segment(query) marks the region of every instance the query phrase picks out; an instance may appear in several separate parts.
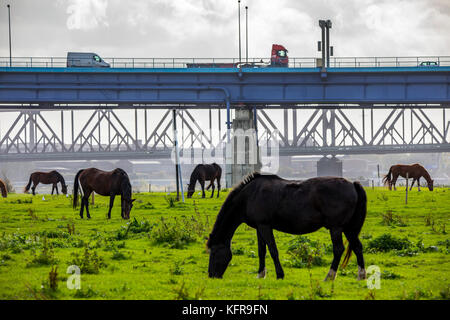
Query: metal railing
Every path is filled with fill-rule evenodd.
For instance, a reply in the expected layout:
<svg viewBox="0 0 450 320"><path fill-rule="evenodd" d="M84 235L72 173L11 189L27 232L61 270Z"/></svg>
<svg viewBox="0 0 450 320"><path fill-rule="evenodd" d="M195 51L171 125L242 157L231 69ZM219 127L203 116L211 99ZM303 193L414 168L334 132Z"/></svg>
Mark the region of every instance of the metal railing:
<svg viewBox="0 0 450 320"><path fill-rule="evenodd" d="M210 67L226 64L230 67L241 65L245 67L246 61L239 62L239 58L104 58L104 61L108 62L111 68L186 68L204 67L206 63ZM450 56L422 56L418 57L330 57L330 67L335 68L351 68L374 67L418 67L423 63L430 62L435 63L435 66L450 66ZM63 68L67 67L67 57L13 57L11 66L9 57L0 57L0 67L26 67ZM321 66L321 59L312 57L305 58L289 57L289 68L316 68ZM252 58L248 60L248 64L257 67L266 67L270 66L270 59L266 58Z"/></svg>

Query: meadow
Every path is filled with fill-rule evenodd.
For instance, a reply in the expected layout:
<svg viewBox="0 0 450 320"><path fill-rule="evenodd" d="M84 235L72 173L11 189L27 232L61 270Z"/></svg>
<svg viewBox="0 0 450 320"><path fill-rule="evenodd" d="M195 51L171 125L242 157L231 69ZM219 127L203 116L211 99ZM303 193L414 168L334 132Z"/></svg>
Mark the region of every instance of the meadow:
<svg viewBox="0 0 450 320"><path fill-rule="evenodd" d="M410 191L406 206L404 187L399 187L397 191L390 191L384 188L366 188L368 199L368 214L360 236L364 249L366 268L372 265L377 266L380 272L379 289L367 287L367 281L357 281L356 259L353 254L347 269L339 270L335 281L323 282L332 260L332 247L328 230L322 228L317 232L301 236L275 232L275 236L285 274L285 280L277 280L271 256L266 256L267 274L266 279L257 279L258 257L256 231L244 224L238 228L232 242L233 258L222 279L209 279L207 275L209 257L205 244L220 208L228 193L221 191L220 198L202 199L197 193L184 203L175 201L175 194L155 193L134 193L135 202L129 221L120 218L120 196L116 198L110 221L106 219L109 198L96 196L90 211L92 219L80 219L78 210L72 209L72 197L43 195L11 194L5 199L0 197L0 299L160 299L164 300L183 299L242 299L246 300L283 299L450 299L450 227L450 188L436 188L433 192L423 189ZM66 268L75 264L81 269L81 286L80 290L67 288L68 273Z"/></svg>

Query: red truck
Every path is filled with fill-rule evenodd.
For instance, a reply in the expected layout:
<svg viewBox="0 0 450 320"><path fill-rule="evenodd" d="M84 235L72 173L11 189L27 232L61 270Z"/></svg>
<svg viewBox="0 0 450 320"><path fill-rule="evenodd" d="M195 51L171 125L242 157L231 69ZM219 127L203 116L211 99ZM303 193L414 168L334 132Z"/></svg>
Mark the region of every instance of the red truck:
<svg viewBox="0 0 450 320"><path fill-rule="evenodd" d="M244 67L253 68L276 67L288 67L289 64L288 51L283 45L273 44L272 47L271 58L270 63L265 63L261 60L260 62L249 62L247 63L244 61L232 63L186 63L187 68L237 68Z"/></svg>

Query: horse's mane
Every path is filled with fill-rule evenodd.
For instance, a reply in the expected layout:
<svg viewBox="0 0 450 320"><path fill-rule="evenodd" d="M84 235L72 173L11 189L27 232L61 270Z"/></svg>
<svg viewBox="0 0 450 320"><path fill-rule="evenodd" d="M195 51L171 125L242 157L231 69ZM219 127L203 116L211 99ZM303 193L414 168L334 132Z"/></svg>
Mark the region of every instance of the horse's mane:
<svg viewBox="0 0 450 320"><path fill-rule="evenodd" d="M236 195L247 185L262 175L258 172L254 172L246 176L230 193L223 204L220 210L215 223L212 231L209 237L206 245L209 249L211 245L211 239L217 232L217 231L222 225L225 218L226 213L231 206L233 205L233 201Z"/></svg>
<svg viewBox="0 0 450 320"><path fill-rule="evenodd" d="M7 197L7 190L6 185L0 178L0 186L2 197Z"/></svg>
<svg viewBox="0 0 450 320"><path fill-rule="evenodd" d="M60 180L62 184L62 185L66 185L65 181L63 177L58 171L54 170L53 172Z"/></svg>

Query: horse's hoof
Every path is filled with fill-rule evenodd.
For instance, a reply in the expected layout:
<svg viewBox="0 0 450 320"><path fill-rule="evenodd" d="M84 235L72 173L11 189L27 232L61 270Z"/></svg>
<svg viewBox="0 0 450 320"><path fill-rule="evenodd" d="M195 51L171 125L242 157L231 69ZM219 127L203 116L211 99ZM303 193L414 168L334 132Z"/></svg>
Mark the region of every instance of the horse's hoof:
<svg viewBox="0 0 450 320"><path fill-rule="evenodd" d="M257 278L263 278L263 280L266 276L266 268L265 268L260 272L258 273Z"/></svg>
<svg viewBox="0 0 450 320"><path fill-rule="evenodd" d="M361 269L358 265L358 274L357 279L358 281L366 279L366 273L365 269Z"/></svg>
<svg viewBox="0 0 450 320"><path fill-rule="evenodd" d="M324 280L325 281L331 280L334 281L336 276L336 271L332 269L330 269L327 275Z"/></svg>

